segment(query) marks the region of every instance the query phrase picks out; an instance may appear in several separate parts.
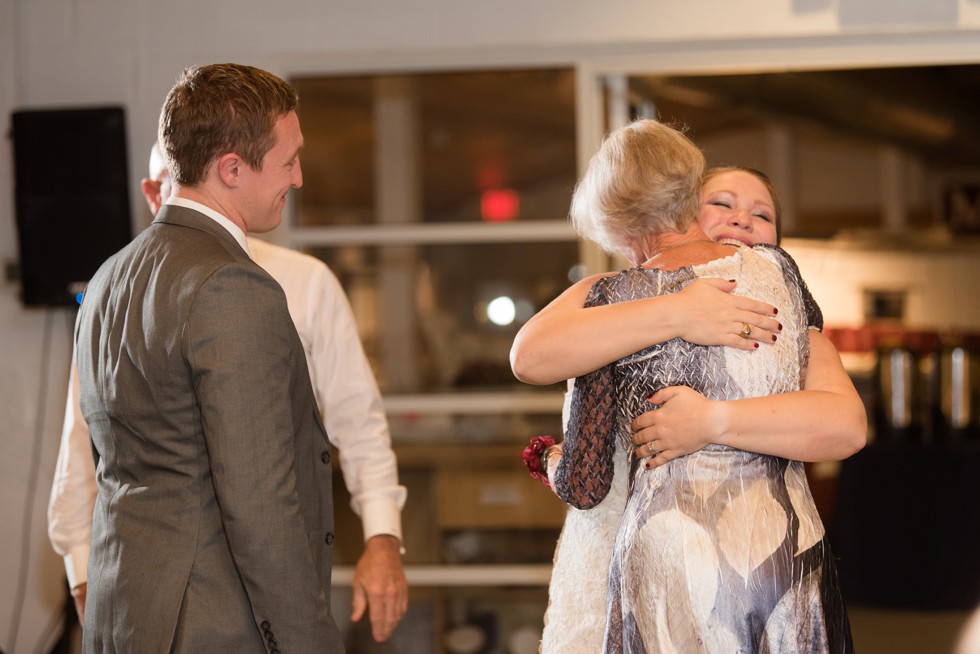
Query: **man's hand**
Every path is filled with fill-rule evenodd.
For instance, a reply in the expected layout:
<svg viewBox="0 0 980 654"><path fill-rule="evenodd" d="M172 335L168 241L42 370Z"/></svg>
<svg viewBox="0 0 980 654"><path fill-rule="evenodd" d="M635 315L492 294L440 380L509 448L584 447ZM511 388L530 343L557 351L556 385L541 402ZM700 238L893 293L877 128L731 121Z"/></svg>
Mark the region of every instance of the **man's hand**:
<svg viewBox="0 0 980 654"><path fill-rule="evenodd" d="M73 598L80 625L84 625L84 614L87 590L87 582L83 582L70 590L70 593Z"/></svg>
<svg viewBox="0 0 980 654"><path fill-rule="evenodd" d="M370 538L365 544L365 549L356 566L352 584L353 597L351 620L356 622L368 611L371 625L372 637L380 643L389 637L407 610L408 602L408 588L400 557L400 540L390 535L379 535Z"/></svg>

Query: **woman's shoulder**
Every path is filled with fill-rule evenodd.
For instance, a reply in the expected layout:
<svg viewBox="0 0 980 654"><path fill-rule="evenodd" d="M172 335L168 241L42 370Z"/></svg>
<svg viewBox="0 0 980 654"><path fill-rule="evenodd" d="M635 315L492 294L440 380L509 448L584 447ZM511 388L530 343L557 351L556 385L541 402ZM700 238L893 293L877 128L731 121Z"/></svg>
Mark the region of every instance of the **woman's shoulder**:
<svg viewBox="0 0 980 654"><path fill-rule="evenodd" d="M585 302L585 306L594 306L600 304L606 304L611 301L611 297L620 295L617 289L629 287L634 284L636 279L650 275L652 271L645 269L640 266L636 266L628 269L597 274L584 278L578 282L588 289Z"/></svg>
<svg viewBox="0 0 980 654"><path fill-rule="evenodd" d="M604 286L607 287L620 284L630 279L647 275L654 271L646 269L641 266L634 266L634 267L617 271L613 271L595 274L584 278L578 282L592 288L600 287Z"/></svg>
<svg viewBox="0 0 980 654"><path fill-rule="evenodd" d="M817 329L823 329L823 318L821 309L813 297L797 264L791 255L779 246L763 244L759 244L750 248L742 249L777 268L781 273L788 287L794 288L801 297L808 325Z"/></svg>
<svg viewBox="0 0 980 654"><path fill-rule="evenodd" d="M750 253L755 256L760 256L777 263L784 264L796 265L792 256L779 245L763 243L759 243L750 247L742 248L742 251Z"/></svg>
<svg viewBox="0 0 980 654"><path fill-rule="evenodd" d="M744 271L758 269L775 269L784 271L798 271L797 266L791 255L779 246L761 243L751 246L739 247L733 256L716 262L722 265L728 262L737 270ZM799 276L797 272L794 277Z"/></svg>
<svg viewBox="0 0 980 654"><path fill-rule="evenodd" d="M802 281L802 277L798 265L790 254L778 245L762 244L759 244L745 249L753 255L760 257L777 265L790 277L795 281Z"/></svg>

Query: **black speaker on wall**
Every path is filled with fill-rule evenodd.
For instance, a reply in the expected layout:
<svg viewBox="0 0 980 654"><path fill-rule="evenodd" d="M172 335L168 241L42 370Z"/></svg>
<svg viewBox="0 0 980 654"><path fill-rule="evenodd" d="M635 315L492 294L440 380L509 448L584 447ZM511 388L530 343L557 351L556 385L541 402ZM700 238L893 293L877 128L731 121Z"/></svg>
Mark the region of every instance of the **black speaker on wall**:
<svg viewBox="0 0 980 654"><path fill-rule="evenodd" d="M58 306L74 304L76 295L104 261L132 239L125 115L121 107L92 108L15 111L12 116L16 219L18 232L23 304L27 305Z"/></svg>

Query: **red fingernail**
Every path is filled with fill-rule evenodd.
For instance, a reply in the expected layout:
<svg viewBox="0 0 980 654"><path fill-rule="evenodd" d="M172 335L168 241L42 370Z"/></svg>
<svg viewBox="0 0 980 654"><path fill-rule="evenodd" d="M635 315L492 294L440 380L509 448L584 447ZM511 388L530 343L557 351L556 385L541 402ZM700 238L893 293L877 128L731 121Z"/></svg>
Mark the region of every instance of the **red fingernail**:
<svg viewBox="0 0 980 654"><path fill-rule="evenodd" d="M759 348L759 344L758 342L754 342L753 344L754 348L758 349Z"/></svg>
<svg viewBox="0 0 980 654"><path fill-rule="evenodd" d="M781 331L783 329L783 325L780 323L778 323L777 326L779 331Z"/></svg>
<svg viewBox="0 0 980 654"><path fill-rule="evenodd" d="M731 283L736 283L736 280L734 279L729 279L731 280L727 280Z"/></svg>
<svg viewBox="0 0 980 654"><path fill-rule="evenodd" d="M774 315L778 314L778 309L776 308L773 309L773 313Z"/></svg>
<svg viewBox="0 0 980 654"><path fill-rule="evenodd" d="M652 465L648 462L646 462L644 467L648 470L652 468Z"/></svg>
<svg viewBox="0 0 980 654"><path fill-rule="evenodd" d="M776 335L772 335L772 341L775 342L776 342L777 338Z"/></svg>

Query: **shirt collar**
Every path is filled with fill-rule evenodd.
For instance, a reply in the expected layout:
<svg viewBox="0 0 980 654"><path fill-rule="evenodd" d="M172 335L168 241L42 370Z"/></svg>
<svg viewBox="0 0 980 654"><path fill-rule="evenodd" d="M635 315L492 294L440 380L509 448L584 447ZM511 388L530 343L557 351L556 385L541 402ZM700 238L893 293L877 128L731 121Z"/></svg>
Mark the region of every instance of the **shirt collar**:
<svg viewBox="0 0 980 654"><path fill-rule="evenodd" d="M166 203L197 211L207 216L216 222L228 231L239 244L248 256L252 258L245 234L241 228L226 217L213 209L196 201L181 197L175 196L171 196Z"/></svg>

